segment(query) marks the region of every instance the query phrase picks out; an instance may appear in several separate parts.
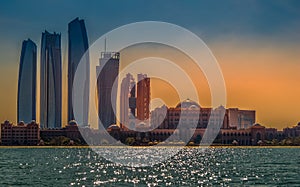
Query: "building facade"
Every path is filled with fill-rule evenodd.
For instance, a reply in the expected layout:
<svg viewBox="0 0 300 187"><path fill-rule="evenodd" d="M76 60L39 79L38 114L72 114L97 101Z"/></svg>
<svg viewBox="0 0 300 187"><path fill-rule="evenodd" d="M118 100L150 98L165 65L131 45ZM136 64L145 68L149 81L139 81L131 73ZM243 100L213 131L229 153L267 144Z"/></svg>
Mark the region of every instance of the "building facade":
<svg viewBox="0 0 300 187"><path fill-rule="evenodd" d="M285 137L289 137L293 138L298 137L300 136L300 121L296 126L289 128L285 128L283 129L283 133Z"/></svg>
<svg viewBox="0 0 300 187"><path fill-rule="evenodd" d="M285 138L285 137L281 132L274 128L266 128L266 127L259 124L254 124L250 127L245 129L221 129L220 134L219 141L218 143L225 145L243 145L247 146L252 145L263 145L266 141L270 141L275 140L279 141Z"/></svg>
<svg viewBox="0 0 300 187"><path fill-rule="evenodd" d="M68 24L68 121L74 120L74 115L72 99L73 89L73 83L75 74L78 66L81 61L82 70L84 71L84 76L80 83L83 87L82 101L80 100L82 108L77 112L77 119L78 124L84 126L88 125L89 101L89 94L90 66L88 49L89 47L87 34L84 21L77 18Z"/></svg>
<svg viewBox="0 0 300 187"><path fill-rule="evenodd" d="M1 124L1 145L38 145L38 144L40 140L40 132L39 125L34 121L31 122L26 125L24 122L20 122L17 126L15 126L11 123L9 121L5 121L5 122Z"/></svg>
<svg viewBox="0 0 300 187"><path fill-rule="evenodd" d="M84 140L79 129L80 127L78 126L76 121L72 120L63 128L57 129L41 129L40 134L41 139L45 141L48 140L50 140L57 137L61 137L61 136L69 138L73 140L79 140L82 142L84 142Z"/></svg>
<svg viewBox="0 0 300 187"><path fill-rule="evenodd" d="M120 98L120 122L121 128L123 125L128 126L130 122L130 120L136 119L135 118L136 103L135 92L135 81L132 75L128 73L121 83Z"/></svg>
<svg viewBox="0 0 300 187"><path fill-rule="evenodd" d="M148 78L146 74L138 74L137 76L138 80L137 85L137 97L136 101L137 113L137 119L142 121L147 120L149 119L150 115L150 111L149 107L150 103L150 78Z"/></svg>
<svg viewBox="0 0 300 187"><path fill-rule="evenodd" d="M99 127L99 129L107 129L111 125L116 123L116 115L113 109L116 109L116 105L118 85L118 79L119 69L120 53L116 52L102 52L100 59L100 65L96 67L97 77L98 105ZM115 80L116 82L114 89L113 87Z"/></svg>
<svg viewBox="0 0 300 187"><path fill-rule="evenodd" d="M229 108L228 110L227 108L227 112L228 120L231 122L227 125L232 128L242 129L246 129L252 126L255 122L255 111L251 110L241 110L237 108Z"/></svg>
<svg viewBox="0 0 300 187"><path fill-rule="evenodd" d="M167 108L169 107L164 106L157 108L151 112L151 126L156 127L163 129L176 129L178 125L180 120L184 124L189 124L192 122L198 123L197 124L196 128L200 129L201 128L207 128L209 122L214 123L219 122L221 114L218 113L218 110L214 110L212 113L212 108L206 108L202 107L197 103L189 99L187 99L178 104L174 107ZM252 126L255 122L255 111L251 110L246 110L232 109L230 108L225 110L225 114L222 122L221 129L246 129Z"/></svg>
<svg viewBox="0 0 300 187"><path fill-rule="evenodd" d="M23 41L22 46L19 69L18 86L17 111L17 120L19 121L23 121L27 123L31 122L32 120L36 120L36 80L37 56L37 47L35 43L31 40L30 39Z"/></svg>
<svg viewBox="0 0 300 187"><path fill-rule="evenodd" d="M46 31L42 34L41 47L40 84L40 122L41 128L61 128L62 103L62 74L61 51L61 35L55 33L51 34Z"/></svg>

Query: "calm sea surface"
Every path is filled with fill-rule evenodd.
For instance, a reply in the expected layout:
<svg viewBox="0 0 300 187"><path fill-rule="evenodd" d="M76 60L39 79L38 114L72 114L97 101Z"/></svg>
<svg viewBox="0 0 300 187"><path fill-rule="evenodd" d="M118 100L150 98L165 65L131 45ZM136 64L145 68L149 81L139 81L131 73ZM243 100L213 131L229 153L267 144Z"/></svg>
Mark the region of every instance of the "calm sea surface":
<svg viewBox="0 0 300 187"><path fill-rule="evenodd" d="M196 148L189 148L185 149L170 159L162 163L149 167L138 168L123 166L107 161L95 153L91 149L83 148L70 149L60 148L30 148L6 149L0 149L0 186L109 186L194 186L211 185L234 186L250 186L254 185L263 186L300 186L300 148L210 148L204 151ZM130 151L137 151L133 147Z"/></svg>

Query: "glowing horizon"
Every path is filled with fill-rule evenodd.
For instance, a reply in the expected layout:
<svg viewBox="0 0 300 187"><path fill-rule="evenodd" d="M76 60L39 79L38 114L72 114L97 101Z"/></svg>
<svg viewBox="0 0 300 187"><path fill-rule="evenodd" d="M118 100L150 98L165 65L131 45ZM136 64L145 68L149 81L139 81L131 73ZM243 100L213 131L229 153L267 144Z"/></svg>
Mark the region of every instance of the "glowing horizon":
<svg viewBox="0 0 300 187"><path fill-rule="evenodd" d="M256 56L257 60L251 59L252 63L246 58L252 54L241 54L242 50L234 56L226 53L229 48L225 48L220 47L212 50L217 58L219 63L222 68L227 88L227 104L226 108L232 108L236 107L242 109L256 110L257 116L257 122L268 127L274 127L280 129L289 126L293 126L298 122L297 107L300 103L297 99L300 88L294 87L293 84L296 84L299 77L296 73L299 66L296 62L292 67L281 67L279 63L277 67L272 66L273 70L268 72L265 68L273 61L261 63L261 59L272 59L276 62L280 61L287 56L286 52L278 50L276 54L265 53L261 56ZM122 51L121 56L121 68L134 59L142 56L146 53L159 55L163 54L177 60L191 65L192 61L183 55L178 55L172 57L172 49L166 47L158 46L150 48L145 45L137 45ZM166 83L159 80L151 80L151 98L163 98L168 107L174 107L179 101L175 91L171 86ZM199 74L195 75L196 71L192 69L188 70L194 78L199 93L200 105L203 107L210 107L210 91L206 80L203 74ZM63 72L63 125L67 124L66 115L66 103L67 91L66 87L67 83L66 65L64 65ZM1 122L7 119L16 123L16 115L14 109L17 106L7 105L10 109L6 111L6 115L1 115ZM285 101L294 97L294 110L288 110L284 111L277 107L272 108L274 105L279 106L284 106ZM288 91L290 98L279 98L275 104L270 93L274 94L275 99L279 96L286 93L288 89L296 91L294 92ZM19 67L15 67L10 70L12 76L13 72L17 76ZM230 58L238 58L242 64L230 62ZM280 77L274 77L274 74L282 74L281 82L277 82ZM269 111L278 112L282 117L278 115L269 114ZM255 71L250 69L253 64L261 68L255 68ZM238 66L242 66L245 71L238 71ZM270 89L263 89L267 84ZM6 93L2 92L2 99ZM17 88L14 87L15 93L17 93ZM14 83L17 85L17 77ZM285 89L280 91L283 86ZM132 55L136 53L141 55ZM263 50L269 51L268 48ZM161 54L156 52L161 51ZM11 100L15 99L12 96ZM293 85L286 85L288 83ZM271 92L274 90L278 92ZM249 52L247 50L243 52ZM67 62L64 60L64 64ZM16 97L14 102L16 103Z"/></svg>

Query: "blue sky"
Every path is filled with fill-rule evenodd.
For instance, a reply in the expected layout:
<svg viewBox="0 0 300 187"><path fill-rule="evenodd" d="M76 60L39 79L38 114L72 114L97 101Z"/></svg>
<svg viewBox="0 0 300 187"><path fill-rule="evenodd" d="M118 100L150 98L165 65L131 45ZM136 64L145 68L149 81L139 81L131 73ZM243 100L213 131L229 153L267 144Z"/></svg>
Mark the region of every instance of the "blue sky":
<svg viewBox="0 0 300 187"><path fill-rule="evenodd" d="M76 17L80 17L85 19L89 37L90 44L103 34L119 26L138 21L144 21L148 20L169 22L179 25L188 29L200 36L208 44L213 41L221 40L227 37L258 39L263 38L268 39L273 42L286 43L300 43L300 38L299 34L300 28L300 1L295 0L281 1L276 0L250 1L240 1L236 0L224 1L200 1L196 0L192 1L167 0L163 1L157 0L152 1L140 0L119 1L115 0L109 1L98 1L94 0L90 1L69 0L61 1L57 0L49 1L41 1L29 0L27 1L15 0L0 2L0 36L1 42L0 49L0 63L17 63L22 39L30 38L39 44L42 31L46 29L50 31L54 31L62 33L63 46L66 42L67 30L67 23Z"/></svg>
<svg viewBox="0 0 300 187"><path fill-rule="evenodd" d="M133 22L149 20L162 21L170 22L184 27L209 40L215 37L228 34L252 36L268 36L279 35L288 30L292 31L295 27L299 27L300 13L300 1L279 1L274 0L252 1L240 1L236 0L226 1L186 1L170 0L162 1L158 0L150 1L139 0L119 1L114 0L110 1L82 1L70 0L60 1L56 0L43 2L30 0L28 1L13 0L9 1L1 1L0 11L1 37L8 39L22 39L28 37L39 39L41 33L45 28L51 31L66 32L67 28L67 23L75 17L81 17L86 20L91 42L102 34L116 27ZM285 39L294 41L292 34Z"/></svg>

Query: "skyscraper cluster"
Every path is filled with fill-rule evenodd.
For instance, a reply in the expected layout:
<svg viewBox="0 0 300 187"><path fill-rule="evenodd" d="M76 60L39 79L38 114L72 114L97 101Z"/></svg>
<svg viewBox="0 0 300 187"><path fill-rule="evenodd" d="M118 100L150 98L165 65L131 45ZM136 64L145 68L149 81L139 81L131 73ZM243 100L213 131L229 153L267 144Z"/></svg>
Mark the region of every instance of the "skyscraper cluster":
<svg viewBox="0 0 300 187"><path fill-rule="evenodd" d="M40 127L49 129L62 127L62 77L63 79L62 69L61 34L46 31L42 33L40 52L40 109ZM75 75L79 65L84 68L83 87L84 92L81 99L82 107L75 113L81 117L76 119L79 125L84 126L88 126L89 110L89 83L90 69L89 54L87 52L89 47L87 34L84 21L77 18L68 24L68 73L67 77L68 83L68 90L67 94L68 102L68 106L67 117L68 121L74 120L75 117L73 105L73 87ZM118 83L120 56L120 52L108 52L106 50L100 54L99 66L96 67L97 75L98 110L99 120L99 129L103 127L106 129L112 124L116 124ZM37 45L29 39L23 42L20 63L18 86L18 112L17 116L18 120L28 123L36 119L37 68ZM138 83L136 83L132 75L128 74L122 81L121 88L120 109L121 125L130 123L134 127L136 118L141 121L149 119L150 89L150 79L144 74L137 74Z"/></svg>
<svg viewBox="0 0 300 187"><path fill-rule="evenodd" d="M40 54L40 124L41 128L61 128L62 118L62 63L61 38L61 34L44 31L42 34ZM17 120L27 123L33 120L36 120L36 99L37 87L36 83L37 77L37 47L35 43L29 39L23 42L20 61L18 85ZM82 57L88 49L88 40L84 21L77 18L69 23L68 28L68 56L68 121L73 120L74 118L72 103L72 92L74 76L77 67ZM82 125L88 125L88 108L89 74L89 56L85 55L86 59L82 62L85 63L87 74L85 78L85 84L83 85L87 92L83 98L84 106L82 111L83 121L79 122Z"/></svg>

